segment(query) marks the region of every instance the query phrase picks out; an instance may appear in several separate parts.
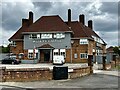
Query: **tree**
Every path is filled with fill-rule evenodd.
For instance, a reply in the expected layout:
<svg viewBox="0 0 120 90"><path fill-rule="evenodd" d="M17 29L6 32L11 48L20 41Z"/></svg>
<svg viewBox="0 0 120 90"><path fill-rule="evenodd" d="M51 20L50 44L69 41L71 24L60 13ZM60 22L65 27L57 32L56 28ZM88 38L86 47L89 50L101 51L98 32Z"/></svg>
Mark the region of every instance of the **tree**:
<svg viewBox="0 0 120 90"><path fill-rule="evenodd" d="M119 47L115 46L113 49L114 53L118 54L120 57L120 45Z"/></svg>
<svg viewBox="0 0 120 90"><path fill-rule="evenodd" d="M2 47L2 53L9 53L10 52L10 48L9 45L6 47L2 46L1 49Z"/></svg>

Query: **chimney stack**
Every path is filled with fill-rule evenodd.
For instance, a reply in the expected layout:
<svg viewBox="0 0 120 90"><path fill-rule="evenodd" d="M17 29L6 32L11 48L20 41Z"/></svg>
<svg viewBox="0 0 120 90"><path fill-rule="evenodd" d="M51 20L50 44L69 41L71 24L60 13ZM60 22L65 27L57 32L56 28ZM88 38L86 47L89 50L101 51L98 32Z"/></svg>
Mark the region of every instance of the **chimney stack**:
<svg viewBox="0 0 120 90"><path fill-rule="evenodd" d="M68 9L68 22L71 22L71 9Z"/></svg>
<svg viewBox="0 0 120 90"><path fill-rule="evenodd" d="M93 29L92 20L89 20L88 23L88 27L92 29Z"/></svg>
<svg viewBox="0 0 120 90"><path fill-rule="evenodd" d="M29 24L31 25L33 22L33 12L30 11L29 14Z"/></svg>
<svg viewBox="0 0 120 90"><path fill-rule="evenodd" d="M85 22L85 19L84 14L80 14L82 15L79 15L79 22L81 22L84 26Z"/></svg>
<svg viewBox="0 0 120 90"><path fill-rule="evenodd" d="M29 14L29 18L27 19L22 19L22 26L28 26L32 24L33 22L33 12L30 11Z"/></svg>
<svg viewBox="0 0 120 90"><path fill-rule="evenodd" d="M27 19L22 19L22 26L29 26L29 20Z"/></svg>

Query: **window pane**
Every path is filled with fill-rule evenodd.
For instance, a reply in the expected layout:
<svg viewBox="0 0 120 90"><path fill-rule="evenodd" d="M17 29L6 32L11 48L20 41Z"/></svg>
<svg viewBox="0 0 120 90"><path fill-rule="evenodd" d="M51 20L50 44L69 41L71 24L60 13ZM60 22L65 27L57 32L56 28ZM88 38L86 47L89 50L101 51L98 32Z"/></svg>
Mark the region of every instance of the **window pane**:
<svg viewBox="0 0 120 90"><path fill-rule="evenodd" d="M80 56L81 59L87 59L88 57L87 53L81 53Z"/></svg>
<svg viewBox="0 0 120 90"><path fill-rule="evenodd" d="M75 52L74 57L75 58L77 58L77 54Z"/></svg>
<svg viewBox="0 0 120 90"><path fill-rule="evenodd" d="M88 44L88 40L86 39L80 39L80 44Z"/></svg>

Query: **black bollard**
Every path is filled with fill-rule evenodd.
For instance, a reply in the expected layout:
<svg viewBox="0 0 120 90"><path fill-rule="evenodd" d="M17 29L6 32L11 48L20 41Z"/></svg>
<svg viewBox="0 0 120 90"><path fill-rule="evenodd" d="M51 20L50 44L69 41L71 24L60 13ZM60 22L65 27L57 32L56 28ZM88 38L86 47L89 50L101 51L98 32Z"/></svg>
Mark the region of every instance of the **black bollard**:
<svg viewBox="0 0 120 90"><path fill-rule="evenodd" d="M106 70L106 56L103 55L103 70Z"/></svg>

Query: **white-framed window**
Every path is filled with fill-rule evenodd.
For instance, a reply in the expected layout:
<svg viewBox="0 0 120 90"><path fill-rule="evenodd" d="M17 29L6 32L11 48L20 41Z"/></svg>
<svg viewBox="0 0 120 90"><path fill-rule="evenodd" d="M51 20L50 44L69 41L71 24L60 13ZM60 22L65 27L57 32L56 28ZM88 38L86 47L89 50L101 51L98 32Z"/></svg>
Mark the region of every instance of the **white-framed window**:
<svg viewBox="0 0 120 90"><path fill-rule="evenodd" d="M37 34L30 34L29 37L30 39L35 38L37 38Z"/></svg>
<svg viewBox="0 0 120 90"><path fill-rule="evenodd" d="M65 38L65 34L63 33L55 33L54 36L54 38L59 38L57 39L61 38Z"/></svg>
<svg viewBox="0 0 120 90"><path fill-rule="evenodd" d="M40 39L40 34L37 34L37 38Z"/></svg>
<svg viewBox="0 0 120 90"><path fill-rule="evenodd" d="M83 59L87 59L88 58L88 54L86 53L80 53L80 58Z"/></svg>
<svg viewBox="0 0 120 90"><path fill-rule="evenodd" d="M77 57L77 53L75 53L74 56L75 60Z"/></svg>
<svg viewBox="0 0 120 90"><path fill-rule="evenodd" d="M16 42L15 41L11 41L10 45L15 47L16 46Z"/></svg>
<svg viewBox="0 0 120 90"><path fill-rule="evenodd" d="M88 39L80 39L80 44L88 44Z"/></svg>
<svg viewBox="0 0 120 90"><path fill-rule="evenodd" d="M33 59L33 53L28 53L28 58Z"/></svg>
<svg viewBox="0 0 120 90"><path fill-rule="evenodd" d="M102 44L104 44L103 40L100 38L93 36L92 36L96 42L98 42Z"/></svg>
<svg viewBox="0 0 120 90"><path fill-rule="evenodd" d="M54 55L59 55L59 50L58 49L54 49L53 52Z"/></svg>
<svg viewBox="0 0 120 90"><path fill-rule="evenodd" d="M57 55L63 55L65 59L66 57L66 53L65 49L54 49L53 52L54 56Z"/></svg>
<svg viewBox="0 0 120 90"><path fill-rule="evenodd" d="M28 49L28 58L33 59L33 49Z"/></svg>
<svg viewBox="0 0 120 90"><path fill-rule="evenodd" d="M66 54L65 49L60 49L60 55L61 55L65 56L63 57L66 58Z"/></svg>
<svg viewBox="0 0 120 90"><path fill-rule="evenodd" d="M52 38L52 34L48 33L49 34L45 33L43 34L41 34L41 39L51 39Z"/></svg>

